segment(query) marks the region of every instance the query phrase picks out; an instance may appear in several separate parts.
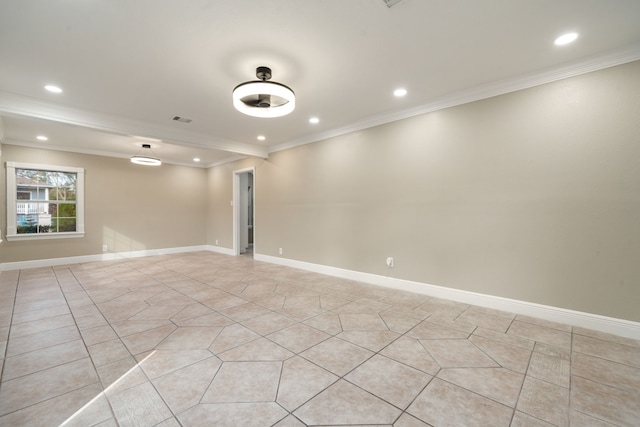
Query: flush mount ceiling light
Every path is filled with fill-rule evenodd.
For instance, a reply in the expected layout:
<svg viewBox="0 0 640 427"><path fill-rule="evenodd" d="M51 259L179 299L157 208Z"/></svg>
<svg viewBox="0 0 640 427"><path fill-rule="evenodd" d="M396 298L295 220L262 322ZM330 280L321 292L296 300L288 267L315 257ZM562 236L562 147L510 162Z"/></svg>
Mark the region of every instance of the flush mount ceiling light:
<svg viewBox="0 0 640 427"><path fill-rule="evenodd" d="M160 160L151 149L150 144L142 144L142 150L132 157L130 162L141 165L156 166L162 165Z"/></svg>
<svg viewBox="0 0 640 427"><path fill-rule="evenodd" d="M268 81L272 76L270 68L262 66L256 69L256 77L261 80L242 83L234 88L233 93L233 103L235 108L244 114L255 117L270 118L283 116L292 112L295 108L295 94L290 88L280 83Z"/></svg>

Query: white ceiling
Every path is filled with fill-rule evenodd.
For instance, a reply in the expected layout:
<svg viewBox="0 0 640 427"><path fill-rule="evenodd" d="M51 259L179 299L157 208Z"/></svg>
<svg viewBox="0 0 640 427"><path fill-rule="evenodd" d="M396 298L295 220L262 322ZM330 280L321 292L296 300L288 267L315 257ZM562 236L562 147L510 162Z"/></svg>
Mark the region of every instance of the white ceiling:
<svg viewBox="0 0 640 427"><path fill-rule="evenodd" d="M640 59L640 0L404 0L389 9L383 0L128 0L0 0L0 113L4 122L4 143L46 147L127 158L148 141L166 163L193 164L192 157L201 157L200 166L208 166L247 155L266 157L269 152L447 106L505 92L583 72ZM256 66L271 66L274 80L290 86L297 94L296 110L286 117L267 119L244 116L232 107L231 92L237 84L254 79ZM581 33L574 44L557 48L552 40L569 30ZM63 88L63 94L51 94L42 87L53 83ZM392 91L401 86L409 91L405 98L393 98ZM189 124L171 120L175 115L193 119ZM312 125L307 120L312 116L320 117L320 124ZM42 143L34 137L45 133L50 139ZM260 134L268 138L262 143L255 138Z"/></svg>

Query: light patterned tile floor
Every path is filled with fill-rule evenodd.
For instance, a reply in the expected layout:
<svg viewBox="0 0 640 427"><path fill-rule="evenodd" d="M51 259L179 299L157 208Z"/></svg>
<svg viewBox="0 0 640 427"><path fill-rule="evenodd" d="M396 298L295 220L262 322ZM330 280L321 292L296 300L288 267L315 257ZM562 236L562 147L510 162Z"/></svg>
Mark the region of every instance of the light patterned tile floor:
<svg viewBox="0 0 640 427"><path fill-rule="evenodd" d="M640 426L640 342L589 330L435 298L393 290L254 261L247 257L232 257L206 252L2 272L0 278L0 426L280 426L380 426L409 427L440 426Z"/></svg>

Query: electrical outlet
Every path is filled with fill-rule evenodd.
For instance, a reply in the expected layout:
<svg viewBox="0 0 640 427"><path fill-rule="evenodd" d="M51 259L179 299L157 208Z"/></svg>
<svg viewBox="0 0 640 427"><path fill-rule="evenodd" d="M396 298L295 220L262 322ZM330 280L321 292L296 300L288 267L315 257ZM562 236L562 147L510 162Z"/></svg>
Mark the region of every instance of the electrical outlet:
<svg viewBox="0 0 640 427"><path fill-rule="evenodd" d="M386 265L390 268L394 267L394 261L393 257L388 257L386 260Z"/></svg>
<svg viewBox="0 0 640 427"><path fill-rule="evenodd" d="M108 245L103 245L102 248L103 252L107 252L108 250Z"/></svg>
<svg viewBox="0 0 640 427"><path fill-rule="evenodd" d="M279 248L278 251L279 255L283 255L283 248Z"/></svg>
<svg viewBox="0 0 640 427"><path fill-rule="evenodd" d="M218 246L219 244L219 240L216 239L215 241L215 245Z"/></svg>

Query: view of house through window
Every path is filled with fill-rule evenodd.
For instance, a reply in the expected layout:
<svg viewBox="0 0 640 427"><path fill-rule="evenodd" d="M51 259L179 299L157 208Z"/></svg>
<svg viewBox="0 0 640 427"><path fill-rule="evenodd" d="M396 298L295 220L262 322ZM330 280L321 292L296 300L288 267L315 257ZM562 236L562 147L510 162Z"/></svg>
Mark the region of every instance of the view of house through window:
<svg viewBox="0 0 640 427"><path fill-rule="evenodd" d="M16 186L16 234L31 234L65 232L76 232L76 207L78 174L73 172L49 171L44 170L15 168Z"/></svg>

